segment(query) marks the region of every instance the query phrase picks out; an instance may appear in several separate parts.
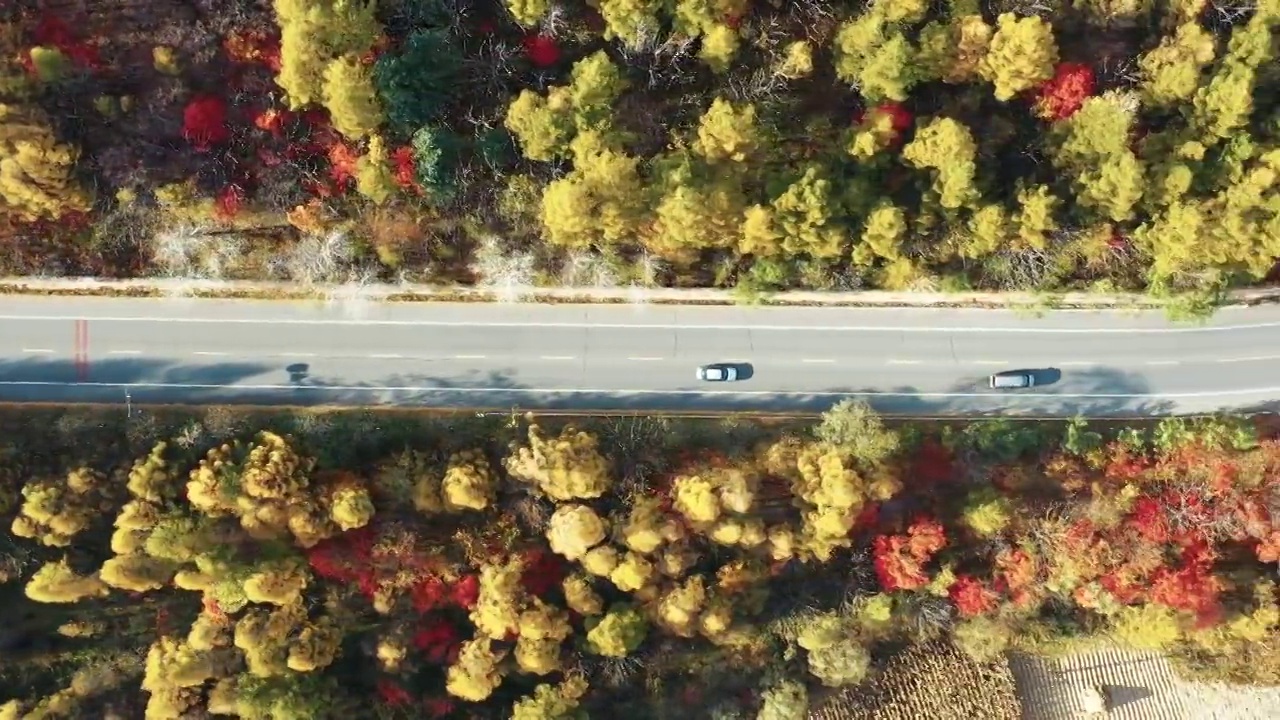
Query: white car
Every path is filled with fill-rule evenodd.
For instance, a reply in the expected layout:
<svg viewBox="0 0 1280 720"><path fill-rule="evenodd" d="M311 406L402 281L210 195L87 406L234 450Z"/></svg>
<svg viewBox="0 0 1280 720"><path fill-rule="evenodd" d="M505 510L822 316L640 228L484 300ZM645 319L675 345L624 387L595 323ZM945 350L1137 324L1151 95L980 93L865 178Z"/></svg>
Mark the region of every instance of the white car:
<svg viewBox="0 0 1280 720"><path fill-rule="evenodd" d="M718 364L712 364L699 367L697 370L697 379L701 381L720 382L727 382L736 381L738 378L737 368L730 365Z"/></svg>

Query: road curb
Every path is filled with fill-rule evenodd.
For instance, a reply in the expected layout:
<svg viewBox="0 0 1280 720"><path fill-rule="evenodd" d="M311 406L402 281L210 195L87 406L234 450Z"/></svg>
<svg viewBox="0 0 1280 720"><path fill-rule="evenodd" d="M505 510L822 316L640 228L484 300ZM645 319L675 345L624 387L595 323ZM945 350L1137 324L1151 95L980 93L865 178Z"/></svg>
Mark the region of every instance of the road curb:
<svg viewBox="0 0 1280 720"><path fill-rule="evenodd" d="M314 300L334 303L387 302L468 302L491 303L500 301L493 292L472 287L415 284L341 285L303 285L285 282L210 281L161 279L121 280L90 278L0 278L0 294L65 296L180 297L216 299L253 299ZM1061 309L1090 310L1116 309L1141 310L1165 309L1168 305L1164 300L1140 293L1103 294L1075 292L1049 294L961 292L957 293L864 291L843 292L789 291L761 296L757 304L779 306L965 308L1016 309L1034 311ZM526 288L509 289L507 295L519 297L526 303L607 304L743 305L742 297L730 290L670 288ZM1280 286L1229 291L1222 301L1223 307L1280 303Z"/></svg>

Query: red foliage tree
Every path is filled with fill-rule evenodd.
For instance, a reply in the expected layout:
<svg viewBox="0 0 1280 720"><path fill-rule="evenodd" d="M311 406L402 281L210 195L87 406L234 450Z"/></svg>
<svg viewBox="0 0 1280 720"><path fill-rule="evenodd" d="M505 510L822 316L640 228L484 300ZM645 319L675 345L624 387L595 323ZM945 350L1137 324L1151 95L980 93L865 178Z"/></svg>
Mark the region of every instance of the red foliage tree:
<svg viewBox="0 0 1280 720"><path fill-rule="evenodd" d="M954 476L954 458L952 452L946 447L930 437L922 442L915 453L912 462L911 475L913 479L928 483L938 483L951 480Z"/></svg>
<svg viewBox="0 0 1280 720"><path fill-rule="evenodd" d="M1265 563L1280 563L1280 530L1273 530L1270 534L1265 537L1255 545L1254 550L1256 556L1259 561Z"/></svg>
<svg viewBox="0 0 1280 720"><path fill-rule="evenodd" d="M457 628L452 624L440 618L435 618L420 628L412 637L412 642L415 648L422 652L427 661L437 665L450 664L455 661L463 639Z"/></svg>
<svg viewBox="0 0 1280 720"><path fill-rule="evenodd" d="M1037 569L1035 560L1026 552L1020 549L1002 549L995 558L995 588L1001 592L1014 593L1029 587L1036 578Z"/></svg>
<svg viewBox="0 0 1280 720"><path fill-rule="evenodd" d="M1036 114L1043 119L1055 122L1069 117L1079 110L1085 100L1093 94L1095 85L1094 73L1087 64L1064 62L1056 66L1054 76L1039 87L1035 107Z"/></svg>
<svg viewBox="0 0 1280 720"><path fill-rule="evenodd" d="M920 589L930 581L923 566L947 543L943 527L937 521L922 517L912 524L905 535L878 535L873 542L873 566L883 588L887 591Z"/></svg>
<svg viewBox="0 0 1280 720"><path fill-rule="evenodd" d="M92 70L99 69L103 66L96 46L80 40L77 36L63 20L50 14L44 14L32 30L31 37L35 45L56 48L77 68ZM22 59L29 63L29 53Z"/></svg>
<svg viewBox="0 0 1280 720"><path fill-rule="evenodd" d="M377 693L380 699L383 704L395 707L409 705L412 701L412 697L409 692L397 683L387 678L380 678L376 684Z"/></svg>
<svg viewBox="0 0 1280 720"><path fill-rule="evenodd" d="M1134 501L1126 520L1127 524L1143 538L1154 543L1165 543L1169 541L1171 536L1166 509L1162 505L1159 499L1147 496L1143 496Z"/></svg>
<svg viewBox="0 0 1280 720"><path fill-rule="evenodd" d="M394 178L397 185L402 189L416 192L420 190L417 181L415 164L412 146L403 146L396 149L391 155L391 160L394 170Z"/></svg>
<svg viewBox="0 0 1280 720"><path fill-rule="evenodd" d="M199 151L203 152L208 150L213 146L226 141L230 136L230 130L227 124L227 108L224 99L204 93L193 98L184 109L182 134L183 138L189 142Z"/></svg>
<svg viewBox="0 0 1280 720"><path fill-rule="evenodd" d="M982 581L970 575L960 575L948 590L948 595L961 617L976 617L996 610L999 605L999 597Z"/></svg>
<svg viewBox="0 0 1280 720"><path fill-rule="evenodd" d="M327 155L330 162L329 176L340 190L345 190L350 184L354 182L358 157L355 151L346 143L336 142L329 147Z"/></svg>
<svg viewBox="0 0 1280 720"><path fill-rule="evenodd" d="M888 116L894 135L891 143L896 144L902 141L904 133L912 126L914 119L913 115L899 102L887 102L876 106L867 111L858 111L854 116L853 120L855 125L874 122L883 116Z"/></svg>
<svg viewBox="0 0 1280 720"><path fill-rule="evenodd" d="M522 585L527 593L536 597L542 597L553 588L558 587L564 579L568 571L566 564L558 555L540 549L529 552L525 557L525 564L522 576Z"/></svg>
<svg viewBox="0 0 1280 720"><path fill-rule="evenodd" d="M548 68L554 66L560 61L562 53L554 39L548 36L539 34L526 37L523 43L526 55L534 66L540 68Z"/></svg>

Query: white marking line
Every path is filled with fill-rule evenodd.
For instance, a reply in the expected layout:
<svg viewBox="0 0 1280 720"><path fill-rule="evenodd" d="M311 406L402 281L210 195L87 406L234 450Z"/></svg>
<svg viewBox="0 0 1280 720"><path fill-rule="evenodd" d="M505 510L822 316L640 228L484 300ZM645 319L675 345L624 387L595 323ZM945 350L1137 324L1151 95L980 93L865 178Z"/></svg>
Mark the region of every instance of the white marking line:
<svg viewBox="0 0 1280 720"><path fill-rule="evenodd" d="M1094 361L1062 361L1057 363L1058 365L1065 366L1090 366L1099 365L1102 364Z"/></svg>
<svg viewBox="0 0 1280 720"><path fill-rule="evenodd" d="M678 390L530 388L513 389L501 388L450 388L407 386L366 386L271 384L245 384L219 385L215 384L71 382L41 381L0 381L0 387L86 387L136 389L173 389L287 391L292 394L302 391L339 392L430 392L448 394L502 394L519 396L540 395L684 396L761 397L836 398L861 397L946 399L951 398L984 398L1006 403L1011 397L1023 399L1185 399L1258 395L1280 396L1280 387L1169 393L1019 393L1012 395L995 392L936 392L914 393L890 391L815 391L811 392L781 391Z"/></svg>
<svg viewBox="0 0 1280 720"><path fill-rule="evenodd" d="M398 359L403 357L403 355L395 353L381 353L377 354L370 354L368 357L376 359Z"/></svg>
<svg viewBox="0 0 1280 720"><path fill-rule="evenodd" d="M836 361L833 359L824 359L820 358L814 359L807 358L802 360L803 363L820 364L826 364L833 363Z"/></svg>
<svg viewBox="0 0 1280 720"><path fill-rule="evenodd" d="M981 365L999 366L1000 365L1009 365L1009 363L1005 361L989 360L975 360L970 362L970 364Z"/></svg>
<svg viewBox="0 0 1280 720"><path fill-rule="evenodd" d="M220 351L193 351L192 355L203 356L226 356L230 353Z"/></svg>
<svg viewBox="0 0 1280 720"><path fill-rule="evenodd" d="M107 354L116 355L141 355L143 351L139 350L110 350Z"/></svg>
<svg viewBox="0 0 1280 720"><path fill-rule="evenodd" d="M1172 360L1153 360L1145 362L1147 365L1158 366L1167 366L1178 365L1180 361Z"/></svg>
<svg viewBox="0 0 1280 720"><path fill-rule="evenodd" d="M573 356L565 356L545 355L540 357L543 360L555 360L566 361L573 360L576 358Z"/></svg>
<svg viewBox="0 0 1280 720"><path fill-rule="evenodd" d="M284 352L286 353L277 353L276 356L281 357L314 357L317 355L313 353Z"/></svg>
<svg viewBox="0 0 1280 720"><path fill-rule="evenodd" d="M51 349L37 348L23 348L22 351L24 353L39 354L49 354L55 352Z"/></svg>
<svg viewBox="0 0 1280 720"><path fill-rule="evenodd" d="M645 356L634 356L626 358L631 361L659 361L663 359L661 357Z"/></svg>
<svg viewBox="0 0 1280 720"><path fill-rule="evenodd" d="M732 330L798 332L865 332L991 334L1168 334L1226 332L1280 328L1280 322L1213 326L1152 328L1114 327L1056 328L1031 327L927 326L878 326L769 324L665 323L631 323L584 321L548 321L544 322L480 321L303 319L297 318L228 318L103 316L86 318L81 316L0 315L0 320L50 322L86 319L93 322L218 324L229 325L372 326L521 328L653 329L672 330Z"/></svg>
<svg viewBox="0 0 1280 720"><path fill-rule="evenodd" d="M891 359L887 361L887 364L896 365L916 365L923 364L923 361L919 360L899 359Z"/></svg>
<svg viewBox="0 0 1280 720"><path fill-rule="evenodd" d="M484 355L457 355L453 358L460 360L475 360L484 359L487 357Z"/></svg>
<svg viewBox="0 0 1280 720"><path fill-rule="evenodd" d="M1280 356L1255 356L1251 357L1229 358L1223 358L1215 360L1215 362L1222 363L1254 362L1275 361L1280 360Z"/></svg>

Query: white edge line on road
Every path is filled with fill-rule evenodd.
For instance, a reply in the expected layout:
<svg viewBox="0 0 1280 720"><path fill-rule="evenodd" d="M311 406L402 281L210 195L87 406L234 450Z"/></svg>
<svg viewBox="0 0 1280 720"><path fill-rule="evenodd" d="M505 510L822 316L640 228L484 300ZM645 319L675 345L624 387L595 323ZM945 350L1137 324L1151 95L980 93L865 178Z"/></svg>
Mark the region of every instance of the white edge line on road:
<svg viewBox="0 0 1280 720"><path fill-rule="evenodd" d="M55 352L51 349L37 348L22 348L22 353L43 354L48 354Z"/></svg>
<svg viewBox="0 0 1280 720"><path fill-rule="evenodd" d="M739 324L691 323L683 324L661 323L630 323L573 321L521 322L408 320L348 320L344 319L262 318L137 317L117 316L86 317L79 316L0 315L1 320L52 322L75 320L87 320L92 322L291 325L318 326L331 325L340 326L502 327L617 329L732 330L796 332L896 332L919 333L997 334L1167 334L1222 332L1280 328L1280 322L1233 325L1161 328L1084 328L925 326L859 326Z"/></svg>
<svg viewBox="0 0 1280 720"><path fill-rule="evenodd" d="M315 353L287 352L283 352L281 353L275 353L274 356L281 357L290 357L299 358L303 357L308 358L316 357Z"/></svg>
<svg viewBox="0 0 1280 720"><path fill-rule="evenodd" d="M996 360L974 360L969 362L969 364L995 366L1001 366L1010 365L1009 362Z"/></svg>
<svg viewBox="0 0 1280 720"><path fill-rule="evenodd" d="M1146 361L1146 365L1163 366L1169 366L1176 365L1180 364L1180 361L1174 360L1152 360L1150 361Z"/></svg>
<svg viewBox="0 0 1280 720"><path fill-rule="evenodd" d="M801 360L803 363L818 364L826 364L833 363L836 361L833 359L815 358L806 358Z"/></svg>
<svg viewBox="0 0 1280 720"><path fill-rule="evenodd" d="M539 359L546 360L562 360L564 361L573 360L576 358L573 356L564 356L548 355L544 355Z"/></svg>
<svg viewBox="0 0 1280 720"><path fill-rule="evenodd" d="M192 354L199 356L226 356L230 354L227 352L217 351L193 351Z"/></svg>
<svg viewBox="0 0 1280 720"><path fill-rule="evenodd" d="M1055 364L1062 366L1091 366L1104 364L1093 361L1060 361Z"/></svg>
<svg viewBox="0 0 1280 720"><path fill-rule="evenodd" d="M142 354L142 350L110 350L107 354L118 355L138 355Z"/></svg>
<svg viewBox="0 0 1280 720"><path fill-rule="evenodd" d="M138 382L134 383L32 381L0 381L0 387L57 387L159 389L190 389L243 391L256 390L343 392L362 391L419 392L482 394L580 395L586 394L643 396L648 395L745 397L869 397L932 398L986 398L1007 402L1011 399L1186 399L1264 394L1280 395L1280 387L1275 387L1214 391L1162 393L1059 393L933 392L916 393L893 391L744 391L688 390L600 389L509 388L465 388L449 387L271 384L250 384L234 385Z"/></svg>
<svg viewBox="0 0 1280 720"><path fill-rule="evenodd" d="M466 355L455 355L453 359L464 360L477 360L484 359L487 357L484 355L464 354Z"/></svg>
<svg viewBox="0 0 1280 720"><path fill-rule="evenodd" d="M664 358L652 356L632 356L627 358L627 360L634 361L660 361Z"/></svg>
<svg viewBox="0 0 1280 720"><path fill-rule="evenodd" d="M1280 356L1255 356L1251 357L1229 358L1216 359L1215 362L1222 363L1260 362L1269 361L1276 361L1280 360Z"/></svg>
<svg viewBox="0 0 1280 720"><path fill-rule="evenodd" d="M403 355L396 353L378 353L368 355L368 357L375 359L399 359L403 357Z"/></svg>
<svg viewBox="0 0 1280 720"><path fill-rule="evenodd" d="M923 364L923 360L901 359L891 359L886 361L887 364L896 365L916 365Z"/></svg>

